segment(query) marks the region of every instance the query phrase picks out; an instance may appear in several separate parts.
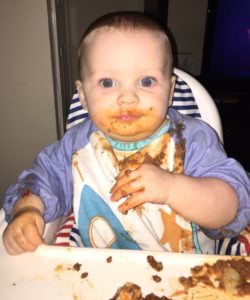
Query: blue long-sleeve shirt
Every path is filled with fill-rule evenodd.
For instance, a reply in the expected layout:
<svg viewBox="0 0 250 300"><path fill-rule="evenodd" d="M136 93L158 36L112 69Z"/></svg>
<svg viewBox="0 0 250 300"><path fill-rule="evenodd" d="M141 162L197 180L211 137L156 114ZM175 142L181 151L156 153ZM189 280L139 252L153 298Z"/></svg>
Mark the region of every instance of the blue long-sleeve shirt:
<svg viewBox="0 0 250 300"><path fill-rule="evenodd" d="M60 216L69 214L72 208L72 157L75 151L79 150L88 144L91 133L98 130L89 119L82 123L77 125L69 130L60 141L47 147L39 153L34 162L32 168L23 171L16 182L8 188L4 196L4 209L6 213L6 220L10 221L13 207L18 198L24 194L29 188L35 194L39 195L43 201L45 206L45 213L44 217L46 222L51 221ZM218 237L222 234L229 237L237 235L250 221L250 181L243 167L234 159L228 158L215 132L210 126L203 122L193 118L182 115L173 109L169 108L168 115L172 122L173 127L180 123L184 124L183 136L186 148L184 164L184 174L195 177L216 177L226 181L235 189L239 199L239 206L238 213L235 219L223 229L223 233L218 230L204 230L210 237Z"/></svg>

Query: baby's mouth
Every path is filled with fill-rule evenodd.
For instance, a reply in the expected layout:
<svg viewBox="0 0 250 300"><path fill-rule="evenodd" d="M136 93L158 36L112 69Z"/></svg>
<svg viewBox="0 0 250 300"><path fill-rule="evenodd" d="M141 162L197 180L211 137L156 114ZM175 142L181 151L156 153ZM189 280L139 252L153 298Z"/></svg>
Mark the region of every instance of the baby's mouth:
<svg viewBox="0 0 250 300"><path fill-rule="evenodd" d="M133 112L120 112L120 113L114 116L114 119L121 122L132 122L137 120L143 116L141 113Z"/></svg>

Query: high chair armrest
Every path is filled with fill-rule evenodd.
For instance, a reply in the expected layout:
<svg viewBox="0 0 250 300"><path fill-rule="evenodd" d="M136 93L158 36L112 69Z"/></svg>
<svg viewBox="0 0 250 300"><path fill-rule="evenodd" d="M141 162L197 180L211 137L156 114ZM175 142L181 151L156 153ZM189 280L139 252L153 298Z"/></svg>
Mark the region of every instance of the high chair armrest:
<svg viewBox="0 0 250 300"><path fill-rule="evenodd" d="M53 244L53 243L55 239L55 235L56 233L63 224L65 221L66 217L64 216L60 217L58 217L58 218L51 222L46 224L44 234L43 236L45 244L49 244L47 245Z"/></svg>

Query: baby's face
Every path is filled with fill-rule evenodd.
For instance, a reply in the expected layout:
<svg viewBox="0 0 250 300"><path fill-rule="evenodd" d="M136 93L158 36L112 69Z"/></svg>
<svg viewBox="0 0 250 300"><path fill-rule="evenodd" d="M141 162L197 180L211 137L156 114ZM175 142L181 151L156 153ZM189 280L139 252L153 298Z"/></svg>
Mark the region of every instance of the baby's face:
<svg viewBox="0 0 250 300"><path fill-rule="evenodd" d="M171 100L174 83L174 78L169 73L169 63L167 59L165 43L161 37L150 31L146 30L127 30L107 29L95 34L95 39L88 42L87 54L83 63L82 70L83 83L78 82L78 88L80 97L82 101L86 101L89 113L93 121L102 132L114 139L122 141L136 141L148 137L159 128L165 118L169 102Z"/></svg>

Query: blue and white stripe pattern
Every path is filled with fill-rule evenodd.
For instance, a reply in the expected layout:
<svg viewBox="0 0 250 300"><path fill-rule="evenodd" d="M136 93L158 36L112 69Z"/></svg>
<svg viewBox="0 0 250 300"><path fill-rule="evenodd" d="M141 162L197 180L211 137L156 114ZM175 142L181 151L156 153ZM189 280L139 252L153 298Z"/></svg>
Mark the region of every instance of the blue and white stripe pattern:
<svg viewBox="0 0 250 300"><path fill-rule="evenodd" d="M195 100L191 89L187 84L186 82L181 79L181 78L177 77L175 88L173 96L173 100L172 107L179 111L180 113L193 117L197 118L201 118L201 116L197 105Z"/></svg>
<svg viewBox="0 0 250 300"><path fill-rule="evenodd" d="M241 247L244 246L239 242L238 237L239 236L229 239L220 239L217 244L217 249L216 253L221 253L224 255L232 255L236 256L238 255L242 255L241 251Z"/></svg>
<svg viewBox="0 0 250 300"><path fill-rule="evenodd" d="M197 118L201 118L198 107L195 101L194 97L190 88L185 81L178 77L177 78L173 98L172 108L173 107L181 113L193 117ZM77 91L76 91L71 100L68 118L67 122L66 129L68 129L81 122L88 116L88 112L82 108Z"/></svg>
<svg viewBox="0 0 250 300"><path fill-rule="evenodd" d="M67 130L77 124L82 122L84 119L88 117L88 112L82 108L79 97L78 92L76 91L72 98L70 103L69 114L67 120L66 128Z"/></svg>

